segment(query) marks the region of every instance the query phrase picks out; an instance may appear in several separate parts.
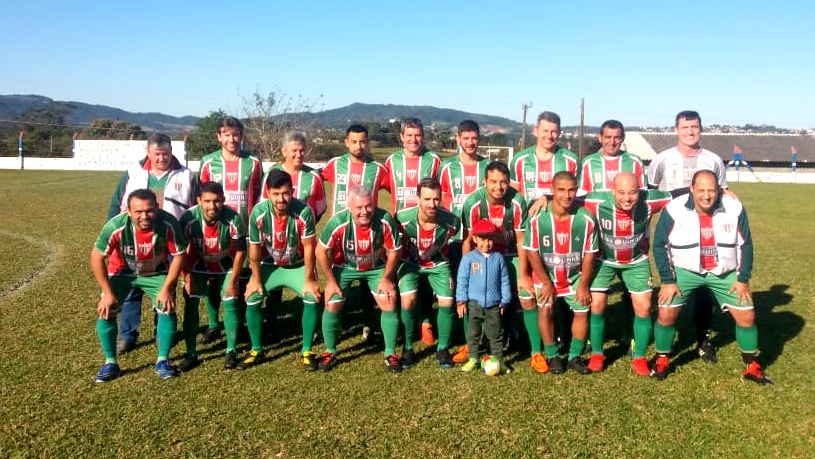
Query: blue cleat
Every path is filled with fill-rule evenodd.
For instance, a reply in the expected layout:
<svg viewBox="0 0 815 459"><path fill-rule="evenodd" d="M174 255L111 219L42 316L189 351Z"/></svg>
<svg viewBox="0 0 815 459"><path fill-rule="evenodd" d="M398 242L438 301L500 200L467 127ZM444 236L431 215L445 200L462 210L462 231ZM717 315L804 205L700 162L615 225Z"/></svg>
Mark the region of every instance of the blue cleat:
<svg viewBox="0 0 815 459"><path fill-rule="evenodd" d="M97 374L94 379L94 382L98 383L109 382L117 378L121 375L121 371L119 365L116 363L105 363L99 370Z"/></svg>

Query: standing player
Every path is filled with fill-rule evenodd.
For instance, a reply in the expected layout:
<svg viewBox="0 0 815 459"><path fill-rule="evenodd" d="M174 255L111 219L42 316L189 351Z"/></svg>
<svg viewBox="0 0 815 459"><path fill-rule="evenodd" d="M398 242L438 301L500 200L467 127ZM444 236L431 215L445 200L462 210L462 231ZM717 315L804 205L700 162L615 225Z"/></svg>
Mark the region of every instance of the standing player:
<svg viewBox="0 0 815 459"><path fill-rule="evenodd" d="M146 144L146 157L129 168L123 175L112 197L108 217L110 219L127 210L127 198L135 189L149 189L157 195L158 206L178 219L194 203L198 183L192 171L182 165L172 153L172 143L169 136L156 133L149 137ZM119 355L129 352L135 348L141 317L142 290L135 288L122 301L120 316L120 339L115 349Z"/></svg>
<svg viewBox="0 0 815 459"><path fill-rule="evenodd" d="M670 202L660 216L654 238L654 256L662 282L658 298L659 311L654 333L657 357L652 376L661 381L670 372L669 357L675 335L675 322L687 296L699 287L706 286L712 291L722 309L729 312L735 323L735 334L746 368L742 374L745 379L764 385L772 384L772 380L765 376L756 358L758 350L758 336L753 299L748 283L751 275L753 260L752 239L746 211L738 200L722 194L715 173L702 169L693 175L689 195L679 197Z"/></svg>
<svg viewBox="0 0 815 459"><path fill-rule="evenodd" d="M634 342L632 367L637 375L648 376L650 372L645 356L652 334L651 305L652 289L651 274L647 251L651 217L665 207L671 198L669 193L655 190L646 191L639 188L638 176L630 172L624 171L616 175L612 183L613 191L593 191L586 196L584 206L597 220L602 248L598 270L591 284L592 301L589 332L592 354L588 367L594 372L601 372L604 367L603 341L605 324L604 313L607 305L608 291L616 276L620 276L631 295L634 316L633 320Z"/></svg>
<svg viewBox="0 0 815 459"><path fill-rule="evenodd" d="M217 135L218 141L221 145L221 149L204 156L201 160L199 177L202 183L212 181L221 184L224 190L226 206L236 211L240 215L245 233L249 216L254 206L258 201L261 195L262 165L261 160L242 148L244 137L244 127L239 119L232 117L224 117L221 121ZM217 309L213 318L213 311L208 311L208 320L210 325L200 342L205 345L217 339L220 333L218 328L212 328L212 324L217 322ZM243 279L247 277L245 272L240 274ZM244 307L240 301L238 308Z"/></svg>
<svg viewBox="0 0 815 459"><path fill-rule="evenodd" d="M607 120L601 125L600 132L597 137L601 147L597 152L586 156L582 161L580 176L580 190L585 192L609 190L614 189L613 182L617 174L625 171L633 174L637 180L637 187L643 189L647 188L645 176L645 171L641 158L622 149L625 136L624 126L618 120Z"/></svg>
<svg viewBox="0 0 815 459"><path fill-rule="evenodd" d="M413 344L416 322L414 309L416 302L420 276L426 277L438 301L438 339L436 360L443 369L454 366L448 347L452 327L454 295L449 260L449 240L460 231L460 219L450 212L440 207L441 201L441 186L436 178L423 178L417 186L418 205L403 209L397 213L396 218L402 227L403 239L402 263L399 269L399 289L401 301L401 314L405 329L405 350L401 358L403 368L411 367L414 360Z"/></svg>
<svg viewBox="0 0 815 459"><path fill-rule="evenodd" d="M510 280L513 284L513 293L517 292L523 312L523 321L531 344L531 358L530 365L536 372L546 372L549 368L541 353L540 335L538 329L534 298L534 292L531 279L525 270L527 265L526 253L518 250L524 239L524 227L523 222L527 209L525 201L519 192L509 186L509 170L504 162L494 161L487 166L484 186L469 195L462 208L462 225L464 229L464 239L461 251L465 254L471 250L473 242L469 236L476 221L486 219L492 222L501 231L494 243L494 250L505 257L510 273ZM513 312L508 307L503 320L511 325Z"/></svg>
<svg viewBox="0 0 815 459"><path fill-rule="evenodd" d="M399 372L402 368L400 357L395 352L399 319L396 309L396 275L401 247L401 239L399 225L387 212L374 206L371 189L358 185L351 188L348 193L348 207L331 218L321 233L316 253L317 259L326 279L326 285L324 290L325 304L322 325L326 350L321 356L318 369L329 372L337 363L336 335L339 331L340 317L346 298L348 288L354 280L367 279L377 305L381 310L381 327L385 343L386 367L390 372Z"/></svg>
<svg viewBox="0 0 815 459"><path fill-rule="evenodd" d="M199 325L199 314L198 309L199 299L203 297L209 318L217 317L218 308L223 300L225 311L234 310L236 298L240 293L239 279L238 275L246 259L246 236L241 218L235 211L224 205L225 198L222 186L216 182L207 182L202 184L200 194L197 198L198 205L187 211L181 218L180 225L189 243L183 271L185 275L183 333L187 351L179 367L179 371L186 372L200 364L196 347L196 337ZM227 334L227 350L234 350L236 338L235 334ZM234 351L232 358L227 357L226 368L235 366Z"/></svg>
<svg viewBox="0 0 815 459"><path fill-rule="evenodd" d="M489 163L488 159L477 154L480 134L480 127L474 120L464 120L459 124L456 136L459 153L443 162L439 173L439 177L442 193L442 206L461 219L463 205L468 196L483 184L486 174L486 168ZM463 227L449 242L448 249L451 273L457 273L462 254ZM453 357L454 363L465 363L468 358L468 349L466 344L459 348ZM466 310L462 323L465 339L468 333L468 319Z"/></svg>
<svg viewBox="0 0 815 459"><path fill-rule="evenodd" d="M726 171L722 159L714 153L701 147L699 143L702 130L701 117L697 111L682 111L677 114L675 120L675 131L678 141L677 145L660 153L651 161L648 172L648 187L668 191L675 197L686 194L695 173L700 170L708 170L714 173L723 192L737 199L735 195L727 189ZM699 303L699 307L693 307L697 333L697 352L704 362L717 363L715 348L710 340L714 302L707 290L701 290L697 300L688 299L689 304Z"/></svg>
<svg viewBox="0 0 815 459"><path fill-rule="evenodd" d="M589 306L592 298L589 288L598 241L595 220L586 209L573 206L577 190L577 179L570 172L557 172L552 182L552 197L549 210L541 212L528 220L524 248L528 253L528 259L536 278L534 279L538 306L538 319L548 359L549 370L556 375L564 371L563 362L558 355L558 347L555 342L552 306L557 297L562 297L574 313L571 326L572 337L568 353L568 367L581 374L592 373L581 356L587 336Z"/></svg>
<svg viewBox="0 0 815 459"><path fill-rule="evenodd" d="M315 229L314 217L310 207L303 202L292 198L293 188L291 178L284 170L274 169L268 174L265 185L269 199L257 205L251 214L249 226L249 263L252 274L246 289L247 319L252 348L248 356L236 367L243 370L263 360L261 303L264 292L287 287L303 298L302 326L303 342L301 350L301 362L308 371L317 370L317 356L312 351L312 339L317 323L320 292L316 276L314 251Z"/></svg>
<svg viewBox="0 0 815 459"><path fill-rule="evenodd" d="M543 111L538 117L536 126L533 130L533 134L537 139L536 145L521 151L513 160L510 167L510 178L512 187L519 191L530 205L541 197L551 196L551 186L554 175L561 170L576 174L578 167L578 160L574 153L558 145L558 141L560 134L560 117L555 112Z"/></svg>
<svg viewBox="0 0 815 459"><path fill-rule="evenodd" d="M146 189L138 189L129 194L126 201L127 210L109 220L104 226L90 254L90 264L96 280L102 291L97 307L98 317L96 321L97 334L105 357L105 362L96 375L94 382L108 382L120 376L121 372L117 361L116 338L116 317L119 304L133 288L139 288L153 298L153 309L157 312L157 338L158 356L153 369L163 379L179 376L177 370L169 364L169 356L177 324L175 308L175 286L185 257L184 253L187 243L176 219L169 213L159 209L155 193Z"/></svg>

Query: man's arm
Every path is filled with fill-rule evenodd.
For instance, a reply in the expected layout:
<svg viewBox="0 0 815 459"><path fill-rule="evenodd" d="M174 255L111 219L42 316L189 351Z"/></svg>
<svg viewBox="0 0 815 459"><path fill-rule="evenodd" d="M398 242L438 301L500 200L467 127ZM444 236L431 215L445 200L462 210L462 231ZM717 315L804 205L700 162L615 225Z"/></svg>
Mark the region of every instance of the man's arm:
<svg viewBox="0 0 815 459"><path fill-rule="evenodd" d="M320 268L323 272L326 279L326 285L324 291L324 295L327 303L335 293L339 298L343 298L343 294L333 273L331 261L332 249L320 243L318 243L315 249L315 256Z"/></svg>
<svg viewBox="0 0 815 459"><path fill-rule="evenodd" d="M261 278L261 269L260 265L261 255L261 245L258 243L250 243L248 252L249 254L249 266L251 271L251 275L245 290L244 296L247 300L254 293L263 296L264 293ZM238 271L233 271L233 278L237 280L240 267Z"/></svg>
<svg viewBox="0 0 815 459"><path fill-rule="evenodd" d="M591 304L591 298L590 286L593 275L594 263L596 252L584 252L581 265L581 275L577 286L575 299L582 305L587 306Z"/></svg>
<svg viewBox="0 0 815 459"><path fill-rule="evenodd" d="M306 294L312 295L316 301L320 301L320 290L318 282L315 275L315 237L309 237L302 240L304 251L304 263L305 277L304 288L302 294L304 298Z"/></svg>
<svg viewBox="0 0 815 459"><path fill-rule="evenodd" d="M103 292L97 305L98 317L106 320L115 316L115 307L117 300L110 282L106 271L105 256L95 248L92 248L90 256L90 263L95 279Z"/></svg>
<svg viewBox="0 0 815 459"><path fill-rule="evenodd" d="M538 305L551 306L555 298L555 290L547 271L541 258L538 250L531 250L525 249L527 252L527 259L532 270L541 281L542 285L540 293L537 298Z"/></svg>
<svg viewBox="0 0 815 459"><path fill-rule="evenodd" d="M520 295L521 290L525 290L527 293L534 294L534 288L530 272L528 260L527 250L523 249L524 245L524 241L525 231L516 231L516 244L518 251L519 268L517 274L517 290Z"/></svg>
<svg viewBox="0 0 815 459"><path fill-rule="evenodd" d="M175 311L175 291L176 283L180 274L182 266L186 257L186 253L181 253L173 256L164 284L155 299L156 305L161 307L160 312L167 314Z"/></svg>

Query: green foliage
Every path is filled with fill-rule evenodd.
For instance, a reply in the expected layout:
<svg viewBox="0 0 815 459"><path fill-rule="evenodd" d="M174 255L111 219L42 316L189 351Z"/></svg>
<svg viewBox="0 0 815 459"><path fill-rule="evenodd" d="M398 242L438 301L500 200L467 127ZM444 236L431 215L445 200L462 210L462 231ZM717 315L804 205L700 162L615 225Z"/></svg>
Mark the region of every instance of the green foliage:
<svg viewBox="0 0 815 459"><path fill-rule="evenodd" d="M147 134L141 126L125 121L109 119L98 119L91 122L89 126L82 130L80 137L84 139L113 140L147 140Z"/></svg>
<svg viewBox="0 0 815 459"><path fill-rule="evenodd" d="M355 296L343 318L347 332L340 344L341 364L331 373L304 373L297 361L300 304L288 294L277 312L280 342L265 347L268 361L245 372L222 370L223 342L200 349L204 364L179 378L162 382L150 369L156 350L152 341L152 313L144 307L140 347L120 360L126 374L116 382L94 385L91 380L102 360L94 326L98 289L88 267L88 252L103 223L110 194L120 173L0 170L0 186L6 211L0 225L0 266L8 266L0 283L0 393L0 458L194 457L369 458L562 457L668 457L810 458L815 444L815 383L813 342L815 247L808 243L813 229L806 218L790 218L811 207L812 185L733 184L732 188L748 206L756 247L756 271L751 282L756 302L762 359L777 385L763 388L740 380L741 357L733 339L733 322L721 314L716 317L720 363L710 366L691 356L692 328L686 324L679 334L677 371L661 382L634 376L621 339L619 293L610 299L607 351L610 356L608 370L591 376L535 374L528 368L528 355L508 355L514 373L494 378L437 368L431 348L417 342L418 364L400 375L385 373L381 351L359 342L360 306ZM176 360L184 350L181 343L171 353ZM70 212L59 196L70 196ZM38 261L19 260L21 251Z"/></svg>
<svg viewBox="0 0 815 459"><path fill-rule="evenodd" d="M188 137L188 149L187 156L189 160L198 160L203 156L216 150L220 149L220 144L217 139L218 130L222 119L227 115L224 111L220 109L216 111L212 111L205 117L200 119L196 124L196 128Z"/></svg>
<svg viewBox="0 0 815 459"><path fill-rule="evenodd" d="M27 156L50 157L72 157L72 138L75 131L68 125L68 121L72 106L65 103L55 102L42 107L31 107L21 116L17 118L19 129L24 132L23 141L23 153Z"/></svg>

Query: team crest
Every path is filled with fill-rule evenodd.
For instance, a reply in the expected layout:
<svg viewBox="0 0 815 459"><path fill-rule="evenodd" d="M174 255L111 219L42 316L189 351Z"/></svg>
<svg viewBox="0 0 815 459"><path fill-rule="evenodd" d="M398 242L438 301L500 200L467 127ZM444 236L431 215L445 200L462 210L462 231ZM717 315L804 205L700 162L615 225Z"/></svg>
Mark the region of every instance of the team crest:
<svg viewBox="0 0 815 459"><path fill-rule="evenodd" d="M362 177L361 174L355 173L357 174L351 174L351 180L352 184L356 185L357 184L361 184Z"/></svg>
<svg viewBox="0 0 815 459"><path fill-rule="evenodd" d="M238 180L238 173L236 172L227 172L226 177L227 175L227 182L232 183Z"/></svg>
<svg viewBox="0 0 815 459"><path fill-rule="evenodd" d="M283 233L278 233L277 232L276 237L279 242L283 242L284 241L284 237Z"/></svg>
<svg viewBox="0 0 815 459"><path fill-rule="evenodd" d="M500 228L503 226L503 219L499 218L490 218L490 221L496 226Z"/></svg>
<svg viewBox="0 0 815 459"><path fill-rule="evenodd" d="M206 247L211 249L216 247L218 244L218 238L205 238L205 241Z"/></svg>
<svg viewBox="0 0 815 459"><path fill-rule="evenodd" d="M359 240L358 243L359 247L361 251L367 251L370 246L370 241L368 240Z"/></svg>
<svg viewBox="0 0 815 459"><path fill-rule="evenodd" d="M551 181L551 175L550 171L540 171L539 175L540 179L540 181L546 183Z"/></svg>
<svg viewBox="0 0 815 459"><path fill-rule="evenodd" d="M730 223L726 223L728 224L724 224L723 227L725 233L731 233L733 230L733 225Z"/></svg>
<svg viewBox="0 0 815 459"><path fill-rule="evenodd" d="M417 175L417 171L415 170L408 170L407 173L407 177L409 180L413 180L415 179Z"/></svg>
<svg viewBox="0 0 815 459"><path fill-rule="evenodd" d="M476 181L476 177L474 176L467 176L465 179L465 182L469 188L474 186Z"/></svg>
<svg viewBox="0 0 815 459"><path fill-rule="evenodd" d="M713 235L713 229L711 228L702 228L701 233L703 238L706 239L710 239Z"/></svg>
<svg viewBox="0 0 815 459"><path fill-rule="evenodd" d="M614 181L619 172L618 170L610 170L608 171L607 172L607 178L609 182Z"/></svg>
<svg viewBox="0 0 815 459"><path fill-rule="evenodd" d="M631 222L627 220L618 220L617 223L617 225L619 229L624 231L628 229L630 225Z"/></svg>
<svg viewBox="0 0 815 459"><path fill-rule="evenodd" d="M431 246L433 239L434 238L421 238L420 241L420 247L423 249L427 249Z"/></svg>
<svg viewBox="0 0 815 459"><path fill-rule="evenodd" d="M558 232L557 234L556 232L556 239L558 243L562 245L566 243L567 242L569 238L569 234L567 233L562 233Z"/></svg>
<svg viewBox="0 0 815 459"><path fill-rule="evenodd" d="M148 243L141 243L137 245L140 252L140 253L145 254L145 255L150 253L152 246L152 244Z"/></svg>

